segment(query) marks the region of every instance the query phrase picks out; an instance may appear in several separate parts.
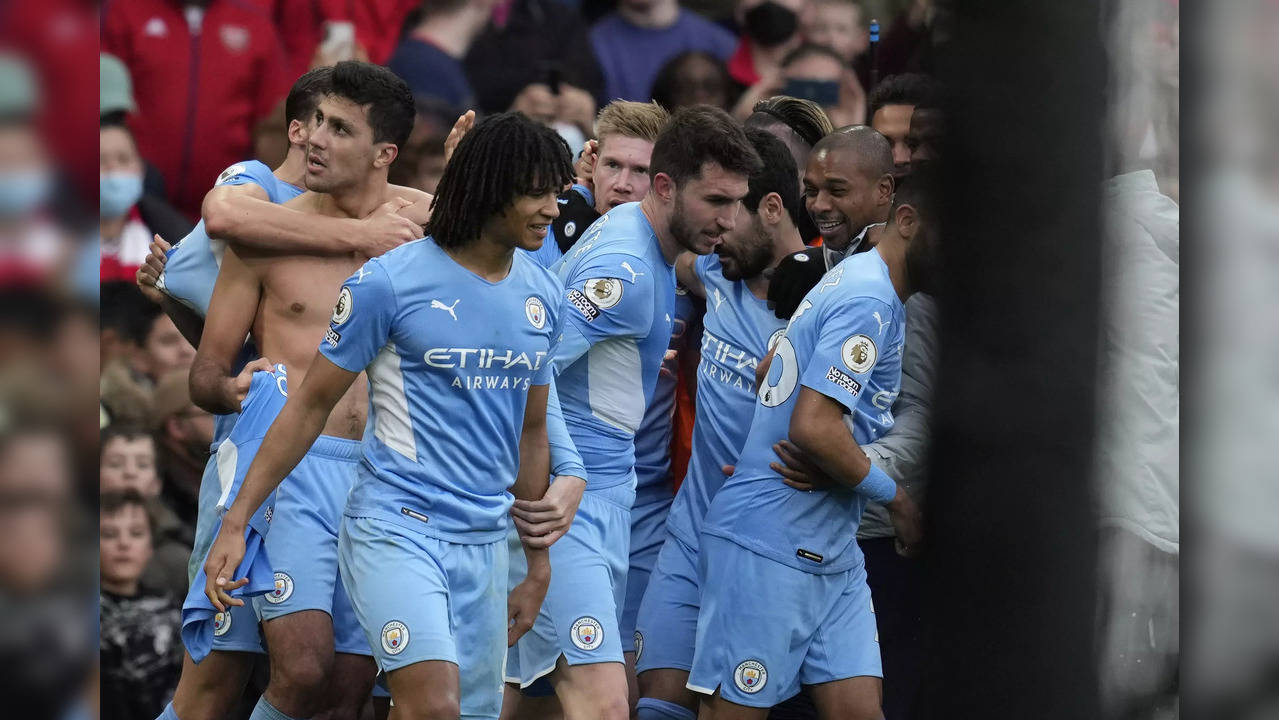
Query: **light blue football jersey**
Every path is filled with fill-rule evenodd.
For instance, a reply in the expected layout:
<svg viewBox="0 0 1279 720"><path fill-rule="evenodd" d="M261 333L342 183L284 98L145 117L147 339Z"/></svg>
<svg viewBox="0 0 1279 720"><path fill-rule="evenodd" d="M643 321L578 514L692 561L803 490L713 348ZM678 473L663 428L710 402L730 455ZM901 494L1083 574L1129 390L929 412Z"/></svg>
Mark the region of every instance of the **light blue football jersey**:
<svg viewBox="0 0 1279 720"><path fill-rule="evenodd" d="M753 419L734 475L726 481L712 500L704 522L704 534L722 537L758 554L803 571L820 574L842 572L863 562L854 538L866 501L862 495L845 489L811 492L790 489L768 465L778 459L771 446L788 437L791 418L801 384L839 402L853 417L853 438L862 446L875 440L892 427L891 405L899 390L901 356L905 333L905 311L891 284L888 268L876 249L850 257L825 274L800 304L777 343L766 380L760 386Z"/></svg>
<svg viewBox="0 0 1279 720"><path fill-rule="evenodd" d="M668 520L669 530L691 547L696 548L701 525L711 500L724 482L723 465L735 463L742 450L750 425L742 419L752 416L755 399L754 387L756 369L768 350L780 337L785 323L776 317L765 301L754 297L744 282L725 280L719 256L711 254L697 259L693 267L705 290L706 302L697 379L696 414L688 472L672 506Z"/></svg>
<svg viewBox="0 0 1279 720"><path fill-rule="evenodd" d="M352 373L367 370L371 402L362 462L346 508L347 516L383 519L449 542L486 543L504 539L519 460L518 448L529 387L550 383L556 341L560 335L562 289L552 276L524 253L514 253L510 273L500 282L489 282L458 264L430 238L410 242L366 263L344 283L320 351L329 360Z"/></svg>
<svg viewBox="0 0 1279 720"><path fill-rule="evenodd" d="M191 232L172 246L166 254L166 264L156 286L174 299L190 308L203 318L207 316L213 291L225 248L225 241L209 238L202 218ZM253 183L265 189L271 202L281 204L301 194L304 189L283 181L276 177L268 166L256 160L249 160L229 167L220 174L215 184L231 186ZM213 449L228 437L236 421L236 414L215 415Z"/></svg>
<svg viewBox="0 0 1279 720"><path fill-rule="evenodd" d="M682 287L677 287L675 297L675 312L670 340L654 390L643 420L635 438L635 469L637 480L635 507L639 507L663 500L670 501L674 490L670 473L673 424L680 358L689 339L687 335L694 308L694 302Z"/></svg>
<svg viewBox="0 0 1279 720"><path fill-rule="evenodd" d="M656 235L638 203L626 203L615 208L595 221L573 248L553 269L560 281L565 304L564 339L556 364L558 390L566 424L587 469L589 488L600 489L630 481L635 462L635 436L652 396L674 322L675 268L664 260Z"/></svg>

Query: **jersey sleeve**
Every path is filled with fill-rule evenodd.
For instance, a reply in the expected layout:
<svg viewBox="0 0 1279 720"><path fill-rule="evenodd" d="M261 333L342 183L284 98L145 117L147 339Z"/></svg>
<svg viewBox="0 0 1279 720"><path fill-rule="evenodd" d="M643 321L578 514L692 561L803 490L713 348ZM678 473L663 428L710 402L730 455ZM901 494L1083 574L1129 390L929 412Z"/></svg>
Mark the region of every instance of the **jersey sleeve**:
<svg viewBox="0 0 1279 720"><path fill-rule="evenodd" d="M844 301L828 303L822 312L812 355L801 376L801 384L817 391L839 402L850 412L855 410L863 390L883 350L879 345L887 341L888 335L881 333L877 315L881 318L892 318L892 308L881 301L872 298L858 297Z"/></svg>
<svg viewBox="0 0 1279 720"><path fill-rule="evenodd" d="M591 345L603 340L616 337L642 337L649 332L655 310L655 284L657 278L647 264L630 254L603 254L580 264L564 284L565 318L563 325L566 333L574 329Z"/></svg>
<svg viewBox="0 0 1279 720"><path fill-rule="evenodd" d="M547 355L544 362L536 370L532 379L532 385L542 385L552 383L554 376L555 359L563 340L563 329L562 325L564 318L563 307L548 310L549 320L552 330Z"/></svg>
<svg viewBox="0 0 1279 720"><path fill-rule="evenodd" d="M262 163L255 161L245 161L233 165L227 168L220 174L213 186L234 186L252 183L269 190L275 179L270 169Z"/></svg>
<svg viewBox="0 0 1279 720"><path fill-rule="evenodd" d="M362 372L372 361L389 339L397 310L396 299L388 273L380 262L375 259L368 262L347 280L340 290L331 318L330 327L320 345L320 352L333 363L351 372Z"/></svg>
<svg viewBox="0 0 1279 720"><path fill-rule="evenodd" d="M697 256L693 264L694 274L704 287L708 287L708 274L712 268L712 263L718 264L718 256L713 253L705 255Z"/></svg>

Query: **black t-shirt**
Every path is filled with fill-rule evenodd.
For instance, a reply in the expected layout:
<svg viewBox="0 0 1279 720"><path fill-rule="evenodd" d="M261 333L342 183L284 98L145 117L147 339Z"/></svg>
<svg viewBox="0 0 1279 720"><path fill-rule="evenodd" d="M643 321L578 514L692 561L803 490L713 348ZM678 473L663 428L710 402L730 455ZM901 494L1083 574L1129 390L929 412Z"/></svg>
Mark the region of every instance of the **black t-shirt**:
<svg viewBox="0 0 1279 720"><path fill-rule="evenodd" d="M581 193L571 189L559 197L559 206L560 216L553 221L552 226L557 243L562 253L566 253L585 231L600 215Z"/></svg>
<svg viewBox="0 0 1279 720"><path fill-rule="evenodd" d="M157 716L171 699L181 670L183 648L180 634L181 622L180 605L169 595L143 591L132 597L121 596L103 590L100 599L101 720L132 720Z"/></svg>

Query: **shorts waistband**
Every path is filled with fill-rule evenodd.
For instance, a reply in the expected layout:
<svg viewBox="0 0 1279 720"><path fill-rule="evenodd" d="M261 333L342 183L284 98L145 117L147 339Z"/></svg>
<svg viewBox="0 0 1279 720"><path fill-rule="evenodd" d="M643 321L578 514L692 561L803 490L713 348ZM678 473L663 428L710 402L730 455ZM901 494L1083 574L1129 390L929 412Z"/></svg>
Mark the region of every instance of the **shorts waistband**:
<svg viewBox="0 0 1279 720"><path fill-rule="evenodd" d="M343 438L332 436L320 435L308 451L308 456L321 456L332 459L351 461L356 461L360 459L362 454L362 441Z"/></svg>

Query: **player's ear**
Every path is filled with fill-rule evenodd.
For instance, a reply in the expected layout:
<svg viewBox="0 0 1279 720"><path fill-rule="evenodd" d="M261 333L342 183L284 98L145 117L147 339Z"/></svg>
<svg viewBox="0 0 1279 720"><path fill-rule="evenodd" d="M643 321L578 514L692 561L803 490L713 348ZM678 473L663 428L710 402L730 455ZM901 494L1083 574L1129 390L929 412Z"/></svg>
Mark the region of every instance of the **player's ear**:
<svg viewBox="0 0 1279 720"><path fill-rule="evenodd" d="M775 192L770 192L761 199L758 210L758 214L764 219L767 224L771 225L779 223L785 213L785 209L779 194Z"/></svg>
<svg viewBox="0 0 1279 720"><path fill-rule="evenodd" d="M918 229L918 216L914 207L908 204L901 204L893 211L893 219L899 230L900 235L908 240L914 237Z"/></svg>
<svg viewBox="0 0 1279 720"><path fill-rule="evenodd" d="M882 205L891 205L895 189L895 184L892 175L886 173L877 180L875 191L877 204Z"/></svg>
<svg viewBox="0 0 1279 720"><path fill-rule="evenodd" d="M291 145L305 145L307 141L307 129L304 123L296 119L289 121L287 131L287 137Z"/></svg>
<svg viewBox="0 0 1279 720"><path fill-rule="evenodd" d="M659 172L652 176L652 190L662 200L668 202L673 202L676 190L675 182L670 176L665 173Z"/></svg>
<svg viewBox="0 0 1279 720"><path fill-rule="evenodd" d="M378 169L386 168L395 160L398 155L398 146L392 143L379 143L376 147L376 153L374 159L374 167Z"/></svg>

